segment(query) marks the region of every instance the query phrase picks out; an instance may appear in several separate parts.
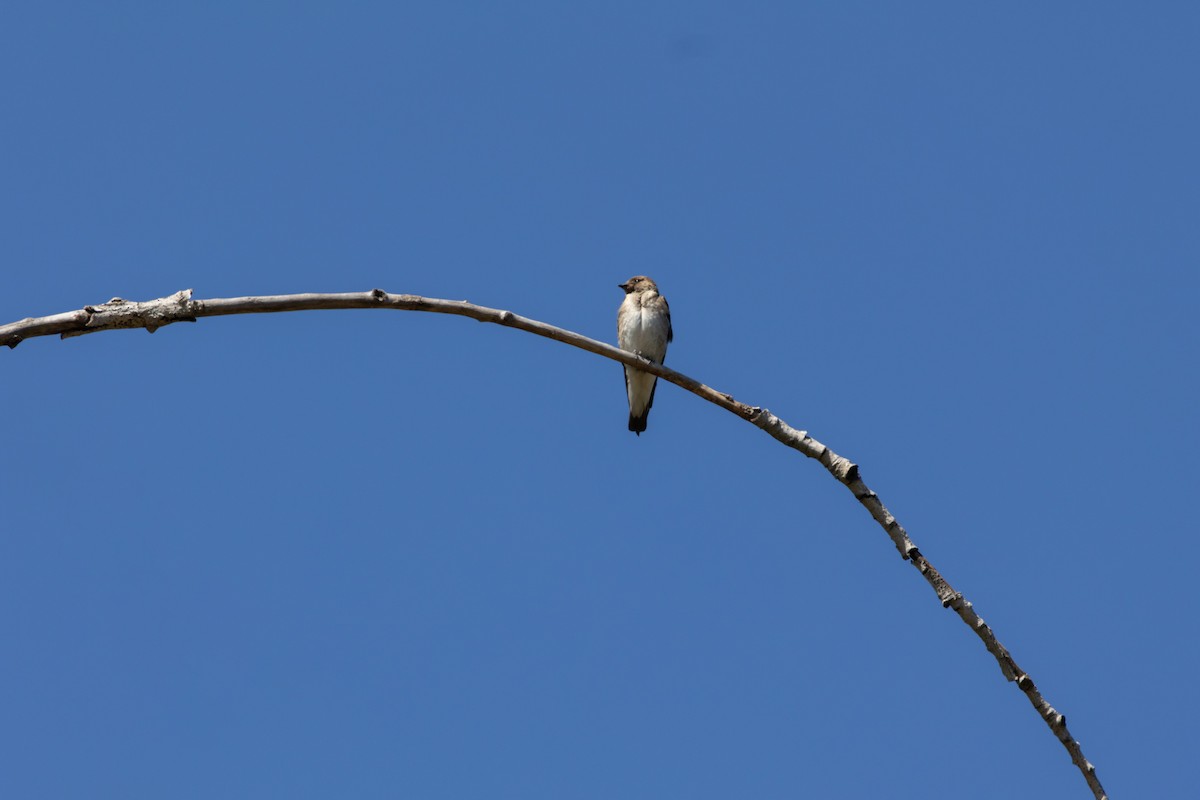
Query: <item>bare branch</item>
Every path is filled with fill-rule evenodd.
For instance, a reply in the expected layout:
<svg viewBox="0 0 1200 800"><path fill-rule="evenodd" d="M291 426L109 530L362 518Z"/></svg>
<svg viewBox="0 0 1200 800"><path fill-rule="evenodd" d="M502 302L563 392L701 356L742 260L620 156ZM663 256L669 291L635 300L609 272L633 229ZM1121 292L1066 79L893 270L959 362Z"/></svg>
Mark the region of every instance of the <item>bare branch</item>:
<svg viewBox="0 0 1200 800"><path fill-rule="evenodd" d="M130 302L117 297L105 304L41 318L30 318L0 326L0 343L13 348L27 338L57 334L63 338L119 328L144 328L150 332L170 323L222 315L312 310L373 308L453 314L509 327L546 337L649 372L685 389L759 427L780 442L821 463L835 479L847 487L884 530L903 559L910 561L934 590L943 606L952 609L979 638L996 660L1006 680L1014 681L1067 750L1097 800L1107 800L1094 768L1084 757L1079 744L1068 731L1065 717L1046 702L1030 676L1022 670L961 593L955 590L920 552L901 525L860 477L858 466L765 409L750 406L685 375L608 344L507 311L456 301L403 294L393 295L378 289L355 293L320 293L192 300L190 288L164 298L143 302Z"/></svg>

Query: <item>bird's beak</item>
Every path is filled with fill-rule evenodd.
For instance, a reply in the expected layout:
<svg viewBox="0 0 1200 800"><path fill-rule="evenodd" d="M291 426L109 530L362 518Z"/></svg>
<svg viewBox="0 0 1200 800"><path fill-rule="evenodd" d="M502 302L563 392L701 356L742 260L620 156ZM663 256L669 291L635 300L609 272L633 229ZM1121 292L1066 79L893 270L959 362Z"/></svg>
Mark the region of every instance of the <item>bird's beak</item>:
<svg viewBox="0 0 1200 800"><path fill-rule="evenodd" d="M622 289L627 293L631 292L630 291L630 287L628 283L621 283L623 284L618 284L618 287Z"/></svg>

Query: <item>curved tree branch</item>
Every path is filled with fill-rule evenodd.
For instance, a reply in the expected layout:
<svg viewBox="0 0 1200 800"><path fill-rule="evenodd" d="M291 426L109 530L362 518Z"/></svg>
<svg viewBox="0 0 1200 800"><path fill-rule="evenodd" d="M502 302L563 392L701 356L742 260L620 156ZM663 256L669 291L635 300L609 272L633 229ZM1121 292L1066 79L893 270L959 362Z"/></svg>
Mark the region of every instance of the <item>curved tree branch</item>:
<svg viewBox="0 0 1200 800"><path fill-rule="evenodd" d="M934 590L943 607L952 609L982 642L996 660L1006 680L1015 681L1058 740L1064 745L1097 800L1107 800L1093 766L1085 759L1080 746L1067 729L1065 716L1048 704L1029 675L1023 671L962 594L953 588L921 553L901 525L860 477L858 466L765 409L749 406L692 378L618 348L554 326L501 310L458 301L388 293L378 289L353 293L313 293L271 296L192 300L190 289L143 303L114 298L107 303L46 317L30 318L0 326L0 343L12 348L28 338L57 334L64 338L118 328L144 328L151 333L163 325L213 316L309 310L372 308L452 314L506 326L549 338L649 372L681 387L759 427L784 444L821 463L835 479L847 487L883 529L903 559L911 562Z"/></svg>

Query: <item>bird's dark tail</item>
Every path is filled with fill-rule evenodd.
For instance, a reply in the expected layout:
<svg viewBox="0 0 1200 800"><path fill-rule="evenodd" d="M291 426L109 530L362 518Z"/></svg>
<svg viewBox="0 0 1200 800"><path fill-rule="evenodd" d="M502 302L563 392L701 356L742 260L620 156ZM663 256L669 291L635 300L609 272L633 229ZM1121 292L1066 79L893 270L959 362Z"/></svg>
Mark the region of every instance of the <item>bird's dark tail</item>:
<svg viewBox="0 0 1200 800"><path fill-rule="evenodd" d="M628 424L628 430L636 433L640 438L640 433L645 431L647 428L648 408L646 413L639 417L636 417L632 414L630 414Z"/></svg>
<svg viewBox="0 0 1200 800"><path fill-rule="evenodd" d="M657 380L655 380L651 387L650 395L646 405L640 416L636 416L631 412L629 418L628 429L636 434L640 437L640 433L647 429L647 421L649 412L652 407L657 386ZM628 390L628 376L626 379L626 386Z"/></svg>

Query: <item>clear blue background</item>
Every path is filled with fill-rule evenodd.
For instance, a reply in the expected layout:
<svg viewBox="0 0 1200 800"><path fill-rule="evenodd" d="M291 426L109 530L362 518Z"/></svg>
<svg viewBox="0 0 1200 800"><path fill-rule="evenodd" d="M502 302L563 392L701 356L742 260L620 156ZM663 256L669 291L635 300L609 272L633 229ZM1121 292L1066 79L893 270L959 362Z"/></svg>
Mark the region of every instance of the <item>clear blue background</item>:
<svg viewBox="0 0 1200 800"><path fill-rule="evenodd" d="M1200 8L1194 3L604 3L10 3L0 15L0 322L194 288L197 298L379 288L496 306L611 341L622 280L649 273L672 303L676 336L668 364L783 418L855 461L930 559L972 602L1061 711L1113 797L1186 797L1197 746L1197 297L1200 290ZM969 630L935 596L848 493L821 469L738 419L672 386L660 386L646 435L628 434L620 367L578 350L495 326L426 314L349 311L211 319L158 331L33 340L0 355L0 753L0 795L10 798L512 798L1089 797L1067 754Z"/></svg>

